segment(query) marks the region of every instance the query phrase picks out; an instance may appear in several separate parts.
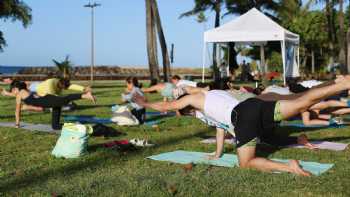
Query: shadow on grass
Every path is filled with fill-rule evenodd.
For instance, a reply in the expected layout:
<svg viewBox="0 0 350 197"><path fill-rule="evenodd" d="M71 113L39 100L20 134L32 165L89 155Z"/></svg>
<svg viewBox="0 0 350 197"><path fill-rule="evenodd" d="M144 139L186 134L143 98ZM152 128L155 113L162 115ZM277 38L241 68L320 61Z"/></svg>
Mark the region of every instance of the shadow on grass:
<svg viewBox="0 0 350 197"><path fill-rule="evenodd" d="M83 110L88 109L103 108L105 107L110 108L114 105L112 104L108 104L106 105L78 105L75 110Z"/></svg>
<svg viewBox="0 0 350 197"><path fill-rule="evenodd" d="M112 84L114 83L107 83L109 84L101 85L93 85L92 88L94 89L98 89L113 88L124 88L126 87L125 84L118 83Z"/></svg>
<svg viewBox="0 0 350 197"><path fill-rule="evenodd" d="M17 191L22 188L27 187L48 181L49 179L54 178L63 174L69 174L70 176L80 171L85 168L97 167L103 164L106 160L111 159L115 159L120 158L109 155L103 155L93 159L82 162L78 161L70 165L63 166L59 168L45 170L38 172L38 171L27 173L23 176L17 177L13 180L0 185L0 192L6 192ZM159 148L164 147L170 146L184 140L189 139L195 137L192 135L184 135L186 136L172 137L166 140L154 147L148 148L154 151L151 152L156 152ZM139 149L129 152L127 156L129 158L126 160L119 160L119 162L125 162L131 159L141 153L145 151L144 149ZM95 151L101 148L101 145L93 145L89 150L91 151ZM211 131L208 129L204 129L198 133L207 133Z"/></svg>
<svg viewBox="0 0 350 197"><path fill-rule="evenodd" d="M305 128L290 126L279 126L279 127L275 129L280 133L287 134L285 135L290 135L294 133L313 132L311 131L320 131L320 129L327 129L327 127L311 127L307 128L306 126Z"/></svg>

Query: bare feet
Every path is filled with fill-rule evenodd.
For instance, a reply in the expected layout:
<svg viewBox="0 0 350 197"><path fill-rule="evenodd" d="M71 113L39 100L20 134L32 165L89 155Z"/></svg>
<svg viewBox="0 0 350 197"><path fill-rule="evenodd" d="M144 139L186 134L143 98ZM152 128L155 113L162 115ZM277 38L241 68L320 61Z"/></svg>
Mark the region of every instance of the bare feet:
<svg viewBox="0 0 350 197"><path fill-rule="evenodd" d="M91 92L88 92L84 94L83 93L82 98L90 100L95 104L96 104L96 99L92 94Z"/></svg>
<svg viewBox="0 0 350 197"><path fill-rule="evenodd" d="M304 134L300 134L302 135L299 135L297 140L298 144L303 145L307 148L313 150L318 148L317 146L309 142L309 141L306 135Z"/></svg>
<svg viewBox="0 0 350 197"><path fill-rule="evenodd" d="M291 170L291 173L303 176L309 176L307 177L311 176L311 173L302 169L300 166L298 161L296 160L290 160L289 162L289 166Z"/></svg>

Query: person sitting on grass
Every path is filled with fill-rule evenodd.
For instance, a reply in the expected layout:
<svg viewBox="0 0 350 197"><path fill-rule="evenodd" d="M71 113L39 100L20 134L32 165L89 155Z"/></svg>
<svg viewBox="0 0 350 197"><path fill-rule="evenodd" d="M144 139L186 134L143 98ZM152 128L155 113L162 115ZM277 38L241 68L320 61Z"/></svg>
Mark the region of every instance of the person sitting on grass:
<svg viewBox="0 0 350 197"><path fill-rule="evenodd" d="M16 127L19 128L20 126L21 111L21 107L23 103L27 105L45 108L53 108L52 113L51 124L53 129L57 130L61 129L60 119L61 111L62 106L66 105L72 101L76 100L85 99L90 100L94 103L96 102L95 97L89 92L82 94L70 94L66 96L57 96L49 94L44 96L39 96L36 94L32 93L27 89L27 85L23 82L16 82L11 85L11 90L16 96L16 108L15 112L16 122Z"/></svg>
<svg viewBox="0 0 350 197"><path fill-rule="evenodd" d="M318 88L314 88L308 91L299 98L291 100L265 101L255 98L248 99L240 103L236 100L227 92L219 90L213 90L206 93L199 93L191 95L187 95L178 100L170 102L158 102L152 103L146 102L145 98L136 95L134 98L135 102L147 108L151 108L159 111L187 109L192 111L196 109L202 112L209 117L217 121L225 124L230 128L234 129L237 145L237 153L240 167L245 168L253 168L258 170L271 172L276 171L282 171L304 176L310 176L311 174L301 168L297 160L291 160L287 163L279 162L256 156L257 142L257 138L267 138L271 135L278 122L288 119L301 113L328 97L336 94L344 90L350 89L350 75L346 76L340 76L330 85ZM216 159L220 157L221 153L219 152L212 158Z"/></svg>
<svg viewBox="0 0 350 197"><path fill-rule="evenodd" d="M138 79L135 77L128 77L126 80L126 86L125 91L126 92L122 93L122 101L125 102L129 103L132 108L131 112L138 120L140 124L143 124L145 121L145 116L146 112L145 108L132 101L132 98L134 94L138 94L142 96L144 95L140 89L141 88L141 84L139 84Z"/></svg>

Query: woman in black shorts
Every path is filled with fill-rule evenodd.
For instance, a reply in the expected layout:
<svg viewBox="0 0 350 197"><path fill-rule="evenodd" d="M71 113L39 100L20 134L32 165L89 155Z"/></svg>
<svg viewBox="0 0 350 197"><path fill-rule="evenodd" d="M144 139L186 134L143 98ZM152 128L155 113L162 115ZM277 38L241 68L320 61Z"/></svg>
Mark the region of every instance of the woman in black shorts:
<svg viewBox="0 0 350 197"><path fill-rule="evenodd" d="M28 91L27 86L24 82L16 82L11 85L11 91L15 93L16 97L16 113L15 111L16 119L16 127L19 128L20 126L21 104L23 103L27 105L36 106L46 108L52 108L52 118L51 122L52 128L57 130L61 128L60 120L61 110L62 106L66 105L72 101L82 99L87 99L93 101L95 104L95 99L93 95L89 92L82 94L72 94L65 96L45 95L47 96L40 97L35 94Z"/></svg>

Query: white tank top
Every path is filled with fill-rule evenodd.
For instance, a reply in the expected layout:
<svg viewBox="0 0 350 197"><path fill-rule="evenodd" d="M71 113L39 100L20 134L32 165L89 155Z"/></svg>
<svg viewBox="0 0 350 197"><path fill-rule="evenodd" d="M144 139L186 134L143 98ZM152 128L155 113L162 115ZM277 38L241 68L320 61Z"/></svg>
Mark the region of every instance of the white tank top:
<svg viewBox="0 0 350 197"><path fill-rule="evenodd" d="M218 122L225 124L230 127L233 127L231 121L231 115L232 111L239 103L240 102L227 92L222 90L211 90L206 93L205 101L204 106L204 114L217 121Z"/></svg>

